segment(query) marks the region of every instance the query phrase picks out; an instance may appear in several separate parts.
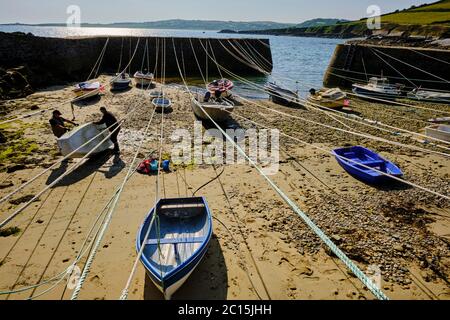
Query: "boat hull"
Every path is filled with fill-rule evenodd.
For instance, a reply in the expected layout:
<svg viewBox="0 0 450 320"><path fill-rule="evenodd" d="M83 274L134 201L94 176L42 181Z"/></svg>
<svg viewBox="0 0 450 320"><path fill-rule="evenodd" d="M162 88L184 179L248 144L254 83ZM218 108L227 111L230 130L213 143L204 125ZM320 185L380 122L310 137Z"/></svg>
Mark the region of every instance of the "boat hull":
<svg viewBox="0 0 450 320"><path fill-rule="evenodd" d="M212 119L217 122L224 122L230 118L230 112L234 112L234 107L230 105L226 105L206 104L208 103L203 104L199 103L196 99L193 99L191 103L192 108L194 113L196 117L202 120L209 121ZM202 108L205 110L203 112Z"/></svg>
<svg viewBox="0 0 450 320"><path fill-rule="evenodd" d="M425 129L425 131L427 136L432 138L437 139L448 142L450 142L450 125L443 125L445 124L439 125L440 124L436 125L430 126Z"/></svg>
<svg viewBox="0 0 450 320"><path fill-rule="evenodd" d="M353 93L360 97L369 99L372 98L387 100L393 101L398 98L402 98L400 94L393 94L381 92L364 88L363 86L355 85L353 87Z"/></svg>
<svg viewBox="0 0 450 320"><path fill-rule="evenodd" d="M299 101L298 94L292 91L285 89L282 88L272 83L265 86L265 89L268 93L272 102L285 106L292 106L296 107L299 106Z"/></svg>
<svg viewBox="0 0 450 320"><path fill-rule="evenodd" d="M142 225L138 233L136 243L136 251L140 251L155 211L158 212L159 232L154 222L141 259L148 276L159 290L163 293L166 299L170 299L175 292L184 284L200 263L207 252L212 235L212 216L205 198L188 198L186 199L161 199L155 208L149 214ZM166 213L172 209L170 217Z"/></svg>
<svg viewBox="0 0 450 320"><path fill-rule="evenodd" d="M393 180L392 178L371 169L364 167L366 166L388 174L394 177L400 178L403 176L403 172L393 163L383 158L371 150L357 146L358 147L343 148L334 150L333 153L338 163L351 175L357 179L366 183L374 185L382 184ZM353 160L353 161L346 160L348 159Z"/></svg>

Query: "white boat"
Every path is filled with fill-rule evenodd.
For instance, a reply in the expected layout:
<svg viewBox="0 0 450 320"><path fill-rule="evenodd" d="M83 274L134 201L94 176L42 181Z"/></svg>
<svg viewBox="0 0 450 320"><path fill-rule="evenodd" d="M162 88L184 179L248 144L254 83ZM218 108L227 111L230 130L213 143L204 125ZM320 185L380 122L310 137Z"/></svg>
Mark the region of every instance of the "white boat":
<svg viewBox="0 0 450 320"><path fill-rule="evenodd" d="M200 102L198 98L192 98L191 104L193 111L197 118L207 121L211 121L210 117L217 122L224 122L230 117L230 113L234 111L234 104L229 101L224 101L220 102L218 101Z"/></svg>
<svg viewBox="0 0 450 320"><path fill-rule="evenodd" d="M428 122L439 124L449 124L450 122L450 117L440 117L442 118L437 118L429 119Z"/></svg>
<svg viewBox="0 0 450 320"><path fill-rule="evenodd" d="M428 102L433 102L445 104L450 104L450 93L444 92L435 91L419 89L414 89L414 90L408 93L407 96L409 99Z"/></svg>
<svg viewBox="0 0 450 320"><path fill-rule="evenodd" d="M118 73L111 82L112 90L124 90L129 88L131 83L131 80L129 74L125 73Z"/></svg>
<svg viewBox="0 0 450 320"><path fill-rule="evenodd" d="M370 98L384 99L391 100L402 97L403 94L402 90L405 86L398 84L394 85L390 84L387 78L381 78L373 77L369 79L369 83L364 85L360 84L353 84L353 92L357 95L361 97Z"/></svg>
<svg viewBox="0 0 450 320"><path fill-rule="evenodd" d="M152 90L151 92L150 90L149 96L154 99L155 98L159 98L164 96L164 92L160 90Z"/></svg>
<svg viewBox="0 0 450 320"><path fill-rule="evenodd" d="M163 113L161 112L166 112L170 110L172 106L172 104L171 100L166 98L163 96L162 96L152 100L152 103L156 110L158 112Z"/></svg>
<svg viewBox="0 0 450 320"><path fill-rule="evenodd" d="M427 136L432 138L437 139L448 142L450 142L450 125L442 125L436 124L438 125L433 125L426 128L425 132Z"/></svg>
<svg viewBox="0 0 450 320"><path fill-rule="evenodd" d="M84 83L80 83L75 86L74 90L73 90L77 97L74 101L77 101L94 97L100 94L101 91L104 90L104 86L101 85L100 82L82 82Z"/></svg>
<svg viewBox="0 0 450 320"><path fill-rule="evenodd" d="M70 158L81 158L85 156L104 140L109 135L109 131L107 130L101 134L100 133L106 129L106 125L99 126L92 123L88 123L78 127L65 134L57 140L58 145L63 156L67 156L76 150L77 150ZM112 142L108 139L102 143L92 154L93 155L103 152L113 147ZM89 141L95 137L96 138L78 151L77 149Z"/></svg>
<svg viewBox="0 0 450 320"><path fill-rule="evenodd" d="M146 73L141 71L137 71L134 75L135 83L137 86L141 86L141 87L153 85L154 79L154 74L149 72Z"/></svg>

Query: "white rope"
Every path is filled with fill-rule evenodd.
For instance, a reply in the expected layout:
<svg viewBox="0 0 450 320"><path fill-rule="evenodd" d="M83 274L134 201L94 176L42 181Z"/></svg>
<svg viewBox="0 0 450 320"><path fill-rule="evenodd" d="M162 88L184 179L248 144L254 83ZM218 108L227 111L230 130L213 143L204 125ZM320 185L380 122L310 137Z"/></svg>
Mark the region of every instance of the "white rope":
<svg viewBox="0 0 450 320"><path fill-rule="evenodd" d="M417 67L399 59L394 57L379 50L375 48L370 48L386 56L410 67L427 74L433 77L443 81L447 83L450 83L450 81L447 80L431 73L427 71Z"/></svg>
<svg viewBox="0 0 450 320"><path fill-rule="evenodd" d="M391 144L402 147L424 152L429 153L437 154L445 157L449 157L450 155L448 154L436 151L425 149L418 147L404 144L367 134L363 134L346 130L339 128L320 123L312 120L304 119L306 118L297 117L299 119L335 130L345 132L354 135L366 138ZM254 87L265 92L265 89L259 89L259 86L233 73L219 64L214 58L210 56L211 59L216 63L218 67L222 69L229 74ZM264 106L264 107L279 113L281 111L277 111ZM244 99L248 101L250 100ZM290 116L292 115L287 115ZM291 116L294 117L296 116Z"/></svg>
<svg viewBox="0 0 450 320"><path fill-rule="evenodd" d="M436 61L442 62L442 63L450 65L450 62L436 58L432 56L426 54L417 50L415 50L411 48L408 47L408 49L423 56L427 57Z"/></svg>
<svg viewBox="0 0 450 320"><path fill-rule="evenodd" d="M245 152L212 118L204 108L200 104L200 107L210 120L230 143L232 143L238 152L241 153L269 184L278 194L291 208L294 212L298 214L302 219L331 250L354 274L379 300L388 300L388 297L383 293L381 289L376 286L359 268L359 267L350 260L331 240L288 196L266 175L263 171ZM178 61L177 62L180 74L187 91L190 95L192 100L192 95L182 74Z"/></svg>
<svg viewBox="0 0 450 320"><path fill-rule="evenodd" d="M106 48L109 42L110 38L108 37L105 43L105 44L102 49L99 56L90 73L86 81L88 81L90 80L93 73L97 66L97 63L100 66L103 59ZM98 72L98 68L97 70L96 74Z"/></svg>
<svg viewBox="0 0 450 320"><path fill-rule="evenodd" d="M156 110L154 107L152 115L148 123L143 136L141 140L138 148L131 163L130 167L121 185L117 194L114 199L111 207L108 212L107 216L102 228L92 249L88 259L83 269L82 274L72 295L71 300L75 300L78 299L79 294L86 279L90 271L90 269L98 250L114 215L116 208L126 184L131 176L141 149L145 139L144 139L147 135Z"/></svg>

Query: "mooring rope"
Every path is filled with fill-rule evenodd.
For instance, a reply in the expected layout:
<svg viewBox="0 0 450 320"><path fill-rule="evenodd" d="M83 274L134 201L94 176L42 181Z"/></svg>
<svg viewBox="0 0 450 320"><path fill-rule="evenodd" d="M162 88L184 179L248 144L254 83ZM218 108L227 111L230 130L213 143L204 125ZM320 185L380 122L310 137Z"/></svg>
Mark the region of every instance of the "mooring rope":
<svg viewBox="0 0 450 320"><path fill-rule="evenodd" d="M212 118L204 108L200 104L199 106L209 119L222 134L236 149L260 174L278 194L291 208L294 212L298 214L302 219L331 250L353 273L374 295L376 297L381 300L388 300L388 297L373 283L371 279L366 276L359 268L359 267L348 258L345 253L340 250L332 241L300 208L284 193L244 151ZM185 79L182 74L178 61L177 63L182 79L186 89L192 98L193 98Z"/></svg>

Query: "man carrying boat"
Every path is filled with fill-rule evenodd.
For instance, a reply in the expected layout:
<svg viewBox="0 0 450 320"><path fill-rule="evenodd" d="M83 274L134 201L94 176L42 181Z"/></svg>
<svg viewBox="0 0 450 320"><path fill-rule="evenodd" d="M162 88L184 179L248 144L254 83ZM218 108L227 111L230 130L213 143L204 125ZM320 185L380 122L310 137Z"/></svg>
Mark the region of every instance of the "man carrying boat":
<svg viewBox="0 0 450 320"><path fill-rule="evenodd" d="M79 126L76 123L66 119L62 117L61 111L55 110L54 109L52 118L49 120L52 130L53 134L58 138L61 138L69 129L65 127L65 123L69 123L75 126Z"/></svg>
<svg viewBox="0 0 450 320"><path fill-rule="evenodd" d="M98 122L94 122L95 125L99 125L106 124L106 125L111 133L110 140L113 142L114 146L114 153L119 154L120 150L118 142L118 135L120 131L120 128L118 122L116 118L112 113L107 111L106 107L101 107L100 110L103 115L102 119Z"/></svg>

